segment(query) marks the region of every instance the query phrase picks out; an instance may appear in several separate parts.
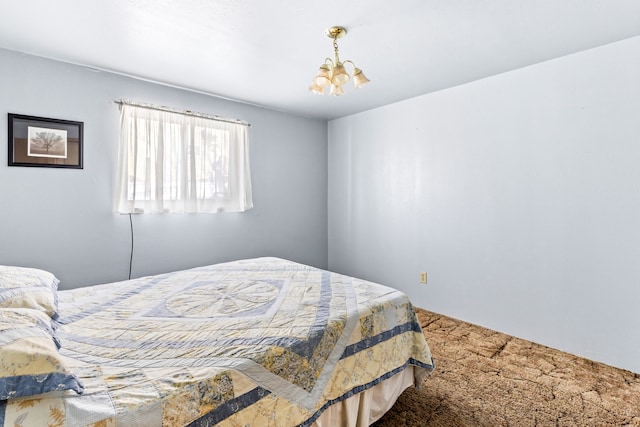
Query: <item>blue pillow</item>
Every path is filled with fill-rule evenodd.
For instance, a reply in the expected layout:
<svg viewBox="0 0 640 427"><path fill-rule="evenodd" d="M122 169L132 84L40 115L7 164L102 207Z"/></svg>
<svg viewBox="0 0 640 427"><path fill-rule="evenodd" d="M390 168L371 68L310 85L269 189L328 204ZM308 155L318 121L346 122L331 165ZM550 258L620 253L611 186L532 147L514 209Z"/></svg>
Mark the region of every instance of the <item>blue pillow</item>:
<svg viewBox="0 0 640 427"><path fill-rule="evenodd" d="M72 390L79 394L85 391L80 381L66 365L63 359L58 352L51 328L51 320L44 312L32 309L17 308L0 308L0 400L31 396L54 391Z"/></svg>

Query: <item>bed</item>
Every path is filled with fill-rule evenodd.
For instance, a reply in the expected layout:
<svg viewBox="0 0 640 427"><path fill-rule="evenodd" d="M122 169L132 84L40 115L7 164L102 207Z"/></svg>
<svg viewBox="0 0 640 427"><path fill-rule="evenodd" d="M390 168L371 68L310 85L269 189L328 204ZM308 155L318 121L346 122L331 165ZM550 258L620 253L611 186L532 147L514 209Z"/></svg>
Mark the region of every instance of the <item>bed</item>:
<svg viewBox="0 0 640 427"><path fill-rule="evenodd" d="M0 266L0 426L368 426L382 416L408 386L420 386L434 367L431 353L407 295L385 286L277 258L258 258L224 263L124 281L69 290L57 290L57 278L42 270Z"/></svg>

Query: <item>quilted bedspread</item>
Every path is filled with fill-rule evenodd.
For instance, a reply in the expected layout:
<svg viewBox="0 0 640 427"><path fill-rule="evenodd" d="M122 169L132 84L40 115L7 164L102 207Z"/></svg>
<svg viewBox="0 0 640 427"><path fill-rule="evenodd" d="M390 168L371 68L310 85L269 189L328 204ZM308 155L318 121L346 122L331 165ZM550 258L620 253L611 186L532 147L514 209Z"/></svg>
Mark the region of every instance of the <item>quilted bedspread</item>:
<svg viewBox="0 0 640 427"><path fill-rule="evenodd" d="M60 320L56 333L62 345L60 352L85 387L81 396L71 391L7 401L4 413L4 425L95 426L287 426L310 425L329 406L377 384L411 365L415 367L417 385L433 368L431 355L410 302L404 294L388 287L276 258L259 258L226 263L126 281L58 292Z"/></svg>

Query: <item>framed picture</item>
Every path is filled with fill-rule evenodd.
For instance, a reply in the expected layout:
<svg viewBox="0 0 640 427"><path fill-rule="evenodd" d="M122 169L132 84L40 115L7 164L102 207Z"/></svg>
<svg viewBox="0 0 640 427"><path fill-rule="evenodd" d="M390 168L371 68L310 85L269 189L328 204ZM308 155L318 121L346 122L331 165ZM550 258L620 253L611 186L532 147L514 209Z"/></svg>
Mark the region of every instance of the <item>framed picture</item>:
<svg viewBox="0 0 640 427"><path fill-rule="evenodd" d="M68 168L83 169L83 122L71 121L14 114L8 113L8 166L15 166Z"/></svg>

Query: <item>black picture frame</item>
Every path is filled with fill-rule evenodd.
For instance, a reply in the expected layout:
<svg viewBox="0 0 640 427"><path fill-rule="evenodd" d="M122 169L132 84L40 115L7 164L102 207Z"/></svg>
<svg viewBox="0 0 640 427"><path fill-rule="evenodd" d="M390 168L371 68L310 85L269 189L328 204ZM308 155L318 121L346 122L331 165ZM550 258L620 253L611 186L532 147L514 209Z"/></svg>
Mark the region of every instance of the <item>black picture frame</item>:
<svg viewBox="0 0 640 427"><path fill-rule="evenodd" d="M60 168L83 169L83 122L23 115L8 113L8 166L45 167Z"/></svg>

